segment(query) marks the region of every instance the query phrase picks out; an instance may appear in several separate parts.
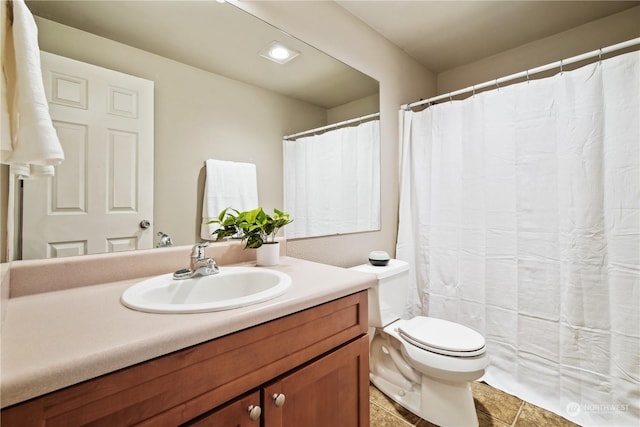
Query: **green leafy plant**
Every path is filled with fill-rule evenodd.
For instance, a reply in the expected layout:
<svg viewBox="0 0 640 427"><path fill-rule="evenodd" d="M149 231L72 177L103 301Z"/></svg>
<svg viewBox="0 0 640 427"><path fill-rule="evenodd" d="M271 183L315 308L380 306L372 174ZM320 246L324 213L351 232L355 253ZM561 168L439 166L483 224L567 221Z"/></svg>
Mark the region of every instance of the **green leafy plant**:
<svg viewBox="0 0 640 427"><path fill-rule="evenodd" d="M261 207L248 211L240 212L232 208L227 208L220 212L218 218L207 222L210 224L214 223L219 224L219 228L212 233L212 237L215 237L215 241L220 241L228 237L241 236L242 241L245 242L245 248L258 248L267 243L274 243L278 230L293 221L288 213L275 209L272 215L267 214Z"/></svg>
<svg viewBox="0 0 640 427"><path fill-rule="evenodd" d="M226 238L240 235L240 231L236 224L240 212L231 208L226 208L219 213L218 218L208 221L207 224L218 224L219 226L215 231L210 234L217 239L214 241L220 241Z"/></svg>

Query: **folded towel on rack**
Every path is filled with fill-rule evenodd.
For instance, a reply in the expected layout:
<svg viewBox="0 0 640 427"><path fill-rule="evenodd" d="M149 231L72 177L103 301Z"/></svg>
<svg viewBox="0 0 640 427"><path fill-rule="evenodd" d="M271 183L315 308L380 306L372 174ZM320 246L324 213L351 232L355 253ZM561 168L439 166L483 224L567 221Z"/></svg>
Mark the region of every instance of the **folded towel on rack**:
<svg viewBox="0 0 640 427"><path fill-rule="evenodd" d="M201 238L205 240L211 240L211 233L219 227L215 224L209 225L207 222L218 217L220 211L229 207L242 211L253 209L259 206L258 200L256 168L255 164L210 159L205 161L206 171L206 178L204 191L201 233Z"/></svg>
<svg viewBox="0 0 640 427"><path fill-rule="evenodd" d="M12 172L20 178L54 175L54 166L64 161L64 153L51 119L45 94L40 61L40 53L37 37L37 27L33 17L23 0L13 0L11 9L2 10L3 17L2 32L4 44L2 62L2 129L1 139L2 163L11 165Z"/></svg>

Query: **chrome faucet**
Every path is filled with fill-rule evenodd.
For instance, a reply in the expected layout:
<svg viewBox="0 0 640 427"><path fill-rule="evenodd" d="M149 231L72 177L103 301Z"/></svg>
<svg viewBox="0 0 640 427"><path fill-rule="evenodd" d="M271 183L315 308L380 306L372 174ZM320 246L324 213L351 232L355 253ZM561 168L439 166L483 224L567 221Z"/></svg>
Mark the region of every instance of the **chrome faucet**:
<svg viewBox="0 0 640 427"><path fill-rule="evenodd" d="M171 237L167 234L161 231L160 231L156 234L161 238L156 246L156 248L168 247L173 246L173 243Z"/></svg>
<svg viewBox="0 0 640 427"><path fill-rule="evenodd" d="M191 278L198 275L205 276L216 274L220 271L214 258L205 258L205 248L210 244L207 242L202 242L195 245L192 250L189 269L182 269L173 273L173 278L177 280L188 278Z"/></svg>

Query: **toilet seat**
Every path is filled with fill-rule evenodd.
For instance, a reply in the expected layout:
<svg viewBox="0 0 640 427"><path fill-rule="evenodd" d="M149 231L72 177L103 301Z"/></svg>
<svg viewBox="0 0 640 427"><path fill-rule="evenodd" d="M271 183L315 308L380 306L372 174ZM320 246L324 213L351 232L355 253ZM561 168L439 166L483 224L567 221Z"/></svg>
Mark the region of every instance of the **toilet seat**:
<svg viewBox="0 0 640 427"><path fill-rule="evenodd" d="M463 357L471 357L481 355L485 353L485 341L482 335L468 327L452 322L440 319L418 316L401 323L397 330L402 339L410 344L427 351L448 356Z"/></svg>
<svg viewBox="0 0 640 427"><path fill-rule="evenodd" d="M409 320L400 319L385 327L382 331L400 344L401 353L406 359L409 365L422 374L430 377L448 381L472 381L482 376L488 364L488 357L484 348L476 355L469 355L455 356L447 355L415 345L401 335L400 331Z"/></svg>

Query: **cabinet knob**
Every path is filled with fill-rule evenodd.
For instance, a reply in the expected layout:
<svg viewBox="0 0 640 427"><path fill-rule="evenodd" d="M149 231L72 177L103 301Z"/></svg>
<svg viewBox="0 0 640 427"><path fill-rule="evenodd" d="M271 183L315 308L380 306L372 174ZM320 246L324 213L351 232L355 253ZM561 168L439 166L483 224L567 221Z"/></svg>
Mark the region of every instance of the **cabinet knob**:
<svg viewBox="0 0 640 427"><path fill-rule="evenodd" d="M254 405L248 406L249 418L253 421L259 420L261 414L261 410L260 406Z"/></svg>
<svg viewBox="0 0 640 427"><path fill-rule="evenodd" d="M285 395L281 393L274 393L272 397L275 405L277 407L281 407L284 405L285 401Z"/></svg>

